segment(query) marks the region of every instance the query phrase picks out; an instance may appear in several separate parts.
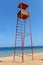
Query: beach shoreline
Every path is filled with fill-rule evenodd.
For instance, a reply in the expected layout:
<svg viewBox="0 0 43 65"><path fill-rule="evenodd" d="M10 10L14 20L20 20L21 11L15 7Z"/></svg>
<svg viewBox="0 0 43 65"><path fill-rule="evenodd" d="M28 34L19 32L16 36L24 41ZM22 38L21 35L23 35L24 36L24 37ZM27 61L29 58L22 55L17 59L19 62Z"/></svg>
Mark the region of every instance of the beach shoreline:
<svg viewBox="0 0 43 65"><path fill-rule="evenodd" d="M13 61L14 56L12 56L0 57L0 65L39 65L37 64L42 65L43 65L43 53L34 53L34 59L32 61L32 54L25 54L24 57L24 62L22 62L22 58L20 54L20 56L16 56L15 58L15 61Z"/></svg>

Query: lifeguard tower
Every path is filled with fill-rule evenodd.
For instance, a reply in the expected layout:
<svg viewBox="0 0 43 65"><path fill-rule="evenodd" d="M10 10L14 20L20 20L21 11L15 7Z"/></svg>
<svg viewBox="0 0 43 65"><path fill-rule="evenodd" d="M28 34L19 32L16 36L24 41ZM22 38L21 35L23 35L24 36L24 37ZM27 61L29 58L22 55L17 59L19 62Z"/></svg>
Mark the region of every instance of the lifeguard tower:
<svg viewBox="0 0 43 65"><path fill-rule="evenodd" d="M15 42L14 53L14 59L15 61L16 48L16 44L21 44L22 46L21 45L22 49L22 61L24 61L24 46L25 42L24 44L25 36L26 32L25 34L26 29L25 31L26 27L26 19L28 18L29 19L30 31L29 33L31 41L32 54L32 61L33 59L33 53L32 40L32 34L31 27L30 14L29 9L29 5L22 2L17 6L17 19L16 32ZM28 10L29 11L26 10L27 8ZM18 50L18 52L19 52L19 51Z"/></svg>

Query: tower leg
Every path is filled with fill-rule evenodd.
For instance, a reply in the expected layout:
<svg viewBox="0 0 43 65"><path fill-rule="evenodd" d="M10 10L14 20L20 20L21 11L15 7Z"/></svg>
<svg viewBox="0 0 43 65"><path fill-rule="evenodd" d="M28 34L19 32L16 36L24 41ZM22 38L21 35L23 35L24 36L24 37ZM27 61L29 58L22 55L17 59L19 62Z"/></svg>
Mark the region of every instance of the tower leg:
<svg viewBox="0 0 43 65"><path fill-rule="evenodd" d="M14 52L14 56L13 61L15 61L15 57L16 51L16 44L15 42Z"/></svg>
<svg viewBox="0 0 43 65"><path fill-rule="evenodd" d="M31 21L29 17L29 21L30 31L30 38L31 42L32 54L32 61L33 59L33 48L32 37L32 32L31 25Z"/></svg>
<svg viewBox="0 0 43 65"><path fill-rule="evenodd" d="M31 41L32 53L32 61L33 59L33 50L32 39L32 34L29 36L31 37Z"/></svg>
<svg viewBox="0 0 43 65"><path fill-rule="evenodd" d="M22 62L24 62L24 39L22 42Z"/></svg>

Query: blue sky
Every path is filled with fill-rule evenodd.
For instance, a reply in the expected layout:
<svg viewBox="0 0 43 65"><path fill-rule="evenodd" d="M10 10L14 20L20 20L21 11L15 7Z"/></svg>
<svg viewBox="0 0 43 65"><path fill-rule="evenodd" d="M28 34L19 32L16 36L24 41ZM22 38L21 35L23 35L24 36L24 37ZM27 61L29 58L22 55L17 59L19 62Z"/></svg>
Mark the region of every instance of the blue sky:
<svg viewBox="0 0 43 65"><path fill-rule="evenodd" d="M10 46L14 46L15 36L16 29L16 25L17 19L16 21L17 17L16 18L17 14L17 6L20 2L20 0L0 0L0 47ZM33 45L37 46L38 45L43 45L43 0L24 0L26 1L23 0L23 2L27 3L28 5L28 2L31 6L30 7L31 18L32 22L32 31L33 41ZM26 42L25 45L27 45ZM29 45L30 45L30 44L29 43Z"/></svg>

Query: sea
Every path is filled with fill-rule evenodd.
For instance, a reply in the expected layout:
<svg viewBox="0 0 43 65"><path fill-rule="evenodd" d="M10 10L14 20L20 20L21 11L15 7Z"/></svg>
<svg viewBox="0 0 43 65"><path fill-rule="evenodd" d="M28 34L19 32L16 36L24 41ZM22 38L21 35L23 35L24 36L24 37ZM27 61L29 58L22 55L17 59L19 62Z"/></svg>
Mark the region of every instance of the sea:
<svg viewBox="0 0 43 65"><path fill-rule="evenodd" d="M13 56L14 55L14 51L15 51L14 47L0 47L0 57ZM29 47L31 46L27 47L24 47L24 54L31 54L32 53L32 49L33 47L33 52L36 53L43 53L43 46L37 46ZM22 47L16 47L16 55L18 55L22 54Z"/></svg>

